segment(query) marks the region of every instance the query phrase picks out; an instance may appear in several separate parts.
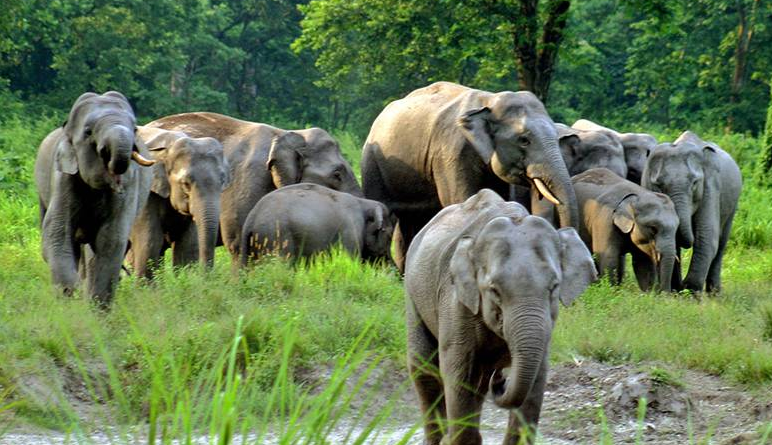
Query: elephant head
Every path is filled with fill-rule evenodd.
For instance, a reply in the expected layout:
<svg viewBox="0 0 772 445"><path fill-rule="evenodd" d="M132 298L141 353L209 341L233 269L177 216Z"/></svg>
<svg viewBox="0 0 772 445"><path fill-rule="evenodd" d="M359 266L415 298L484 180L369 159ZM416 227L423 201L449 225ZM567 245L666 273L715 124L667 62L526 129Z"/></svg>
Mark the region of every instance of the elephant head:
<svg viewBox="0 0 772 445"><path fill-rule="evenodd" d="M393 265L393 260L391 256L391 245L393 232L397 222L396 216L389 210L387 206L377 201L369 200L363 200L364 221L363 250L362 255L363 259L370 261L377 261L382 259L388 263Z"/></svg>
<svg viewBox="0 0 772 445"><path fill-rule="evenodd" d="M652 149L657 145L657 141L653 136L643 133L621 133L619 137L624 148L624 153L628 171L627 175L627 179L637 184L641 184L643 171L648 157Z"/></svg>
<svg viewBox="0 0 772 445"><path fill-rule="evenodd" d="M692 224L693 217L700 208L706 193L717 193L718 166L715 159L716 151L715 145L704 141L691 131L686 131L672 144L668 143L657 145L647 159L643 173L642 184L645 188L666 194L673 201L679 220L677 243L679 247L690 248L694 243L694 234Z"/></svg>
<svg viewBox="0 0 772 445"><path fill-rule="evenodd" d="M625 196L613 211L613 223L622 233L629 234L631 241L635 247L652 259L654 265L661 290L667 292L671 291L671 281L676 255L676 233L679 223L675 208L669 197L661 193L654 193L636 194L632 193Z"/></svg>
<svg viewBox="0 0 772 445"><path fill-rule="evenodd" d="M554 123L537 97L529 92L502 92L474 97L462 105L457 121L466 139L483 161L497 177L510 184L521 184L525 178L536 187L540 194L557 206L561 226L576 226L578 222L578 209L575 195L566 166L559 149L557 132Z"/></svg>
<svg viewBox="0 0 772 445"><path fill-rule="evenodd" d="M548 353L552 330L558 314L558 301L568 306L597 276L591 255L573 228L555 229L542 218L529 215L521 218L499 217L490 220L476 237L467 236L460 239L451 258L449 267L454 298L473 313L480 316L487 328L505 341L510 352L511 361L508 373L497 367L491 378L490 387L495 403L504 408L516 408L522 405Z"/></svg>
<svg viewBox="0 0 772 445"><path fill-rule="evenodd" d="M79 174L83 181L94 189L110 189L120 193L123 189L123 176L127 171L132 160L143 166L153 165L154 161L144 158L141 153L146 150L140 139L135 137L136 125L135 117L127 99L120 93L111 91L101 95L85 93L76 100L63 127L64 136L55 153L55 168L62 173L73 175Z"/></svg>
<svg viewBox="0 0 772 445"><path fill-rule="evenodd" d="M154 173L151 191L162 197L168 199L175 210L181 214L191 216L196 225L200 260L204 265L212 266L219 228L220 200L222 190L230 185L230 169L221 145L216 139L208 137L202 138L189 138L184 133L167 131L156 129L148 129L152 131L161 131L160 135L147 141L149 147L159 161L154 168Z"/></svg>
<svg viewBox="0 0 772 445"><path fill-rule="evenodd" d="M605 168L623 178L627 177L628 169L625 159L625 152L619 137L610 131L600 130L578 130L562 124L556 124L559 136L560 149L570 175L573 176L593 168Z"/></svg>
<svg viewBox="0 0 772 445"><path fill-rule="evenodd" d="M319 184L335 190L346 192L358 197L362 197L362 191L348 162L343 158L338 143L324 130L317 128L312 128L307 130L287 131L273 138L266 166L271 173L276 188L284 186L303 182Z"/></svg>

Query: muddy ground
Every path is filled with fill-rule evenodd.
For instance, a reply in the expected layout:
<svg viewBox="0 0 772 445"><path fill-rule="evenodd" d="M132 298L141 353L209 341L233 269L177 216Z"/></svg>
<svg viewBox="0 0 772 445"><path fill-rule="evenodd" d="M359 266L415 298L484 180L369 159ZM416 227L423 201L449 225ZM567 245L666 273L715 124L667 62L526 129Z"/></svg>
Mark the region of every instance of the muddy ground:
<svg viewBox="0 0 772 445"><path fill-rule="evenodd" d="M764 434L772 426L772 389L763 389L750 392L739 386L730 384L717 377L691 370L673 371L666 366L652 364L630 365L611 365L589 360L577 360L571 363L554 366L550 373L540 425L540 444L599 444L605 436L610 439L607 443L636 443L638 436L643 443L662 444L708 443L723 444L772 444L772 432L765 441ZM419 421L416 397L410 386L406 384L407 374L398 365L380 367L362 390L363 396L355 401L353 408L373 414L381 409L386 399L393 396L397 401L393 415L374 443L395 443ZM13 421L9 413L0 414L0 445L31 445L75 443L61 433L17 426L5 430ZM506 412L486 401L482 422L484 443L501 443L507 420ZM68 375L64 394L83 417L90 417L99 407L99 401L89 401L77 383ZM299 377L307 384L320 388L326 380L329 370L308 370ZM335 443L358 425L345 421L329 434L329 443ZM101 432L90 435L90 440L82 442L100 444L123 442L112 434ZM34 380L26 381L29 397L46 398L46 388ZM645 397L648 402L644 420L638 422L638 407L640 397ZM385 395L374 405L368 405L366 396L376 390ZM419 431L409 444L421 444L423 434ZM200 437L200 443L209 443L208 437Z"/></svg>

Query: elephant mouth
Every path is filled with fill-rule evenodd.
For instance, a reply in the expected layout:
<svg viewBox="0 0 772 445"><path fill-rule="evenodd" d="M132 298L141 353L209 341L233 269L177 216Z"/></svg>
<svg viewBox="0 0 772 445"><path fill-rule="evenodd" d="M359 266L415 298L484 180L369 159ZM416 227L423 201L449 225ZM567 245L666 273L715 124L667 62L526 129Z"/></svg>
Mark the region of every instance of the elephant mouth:
<svg viewBox="0 0 772 445"><path fill-rule="evenodd" d="M532 178L529 178L538 191L539 193L539 199L545 198L553 204L556 205L561 205L561 202L557 199L549 188L544 182L541 178L536 177Z"/></svg>
<svg viewBox="0 0 772 445"><path fill-rule="evenodd" d="M119 193L123 193L124 187L122 179L122 175L118 174L115 174L108 172L106 176L107 176L110 187L114 192Z"/></svg>
<svg viewBox="0 0 772 445"><path fill-rule="evenodd" d="M494 398L499 398L504 395L507 385L507 379L506 375L508 375L508 368L500 369L496 368L491 376L489 386L491 392Z"/></svg>

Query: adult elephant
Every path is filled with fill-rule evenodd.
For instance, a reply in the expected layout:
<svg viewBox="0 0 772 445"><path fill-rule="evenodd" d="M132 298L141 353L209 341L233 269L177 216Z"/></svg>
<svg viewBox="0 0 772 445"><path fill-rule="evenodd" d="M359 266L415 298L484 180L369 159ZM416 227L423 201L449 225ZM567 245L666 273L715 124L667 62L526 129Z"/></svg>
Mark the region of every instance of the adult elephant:
<svg viewBox="0 0 772 445"><path fill-rule="evenodd" d="M625 159L627 166L627 179L637 184L641 185L642 174L647 158L652 149L657 145L657 140L652 135L644 133L621 133L585 119L579 119L571 127L580 130L584 130L608 132L618 137L624 149Z"/></svg>
<svg viewBox="0 0 772 445"><path fill-rule="evenodd" d="M533 184L542 195L558 206L561 226L575 226L578 221L576 199L565 164L561 156L555 126L541 102L531 92L508 92L492 93L445 82L439 82L412 92L408 96L390 103L375 120L363 149L362 174L365 197L383 202L397 215L399 221L395 234L396 253L395 260L400 269L404 269L404 257L412 238L442 207L462 202L483 188L489 188L508 198L511 184Z"/></svg>
<svg viewBox="0 0 772 445"><path fill-rule="evenodd" d="M570 175L574 176L591 169L598 168L604 168L624 179L628 173L624 149L620 140L616 135L608 131L596 130L578 130L557 122L556 127L558 133L560 150ZM554 224L554 205L547 200L543 199L537 191L532 191L531 198L531 210L532 214L543 217Z"/></svg>
<svg viewBox="0 0 772 445"><path fill-rule="evenodd" d="M664 193L672 199L679 218L677 241L678 248L693 248L692 259L682 287L695 291L719 291L721 286L720 276L723 256L729 237L742 186L742 178L739 168L730 155L713 143L704 141L691 131L684 131L675 142L657 145L648 158L643 175L643 186L651 190ZM674 272L674 285L681 287L679 267Z"/></svg>
<svg viewBox="0 0 772 445"><path fill-rule="evenodd" d="M222 144L227 162L230 166L231 185L223 190L221 198L220 224L223 243L231 253L233 266L238 267L242 226L253 207L265 194L280 187L301 182L314 183L362 197L362 191L350 166L341 153L338 143L324 130L317 128L288 131L264 124L244 121L219 114L204 112L195 112L168 116L152 122L146 126L180 131L194 138L213 137Z"/></svg>
<svg viewBox="0 0 772 445"><path fill-rule="evenodd" d="M588 170L572 178L579 205L580 225L577 229L586 245L597 258L598 270L616 284L622 281L625 265L625 255L631 253L634 273L641 289L648 292L657 281L661 290L667 292L671 291L671 283L676 254L676 233L679 222L673 203L667 195L653 192L619 176L609 170L600 168Z"/></svg>
<svg viewBox="0 0 772 445"><path fill-rule="evenodd" d="M542 218L532 216L518 203L505 201L493 191L484 189L464 202L444 208L416 236L408 251L405 277L408 342L408 362L425 423L425 444L470 445L482 443L478 427L483 400L489 389L497 406L510 410L506 444L520 443L522 429L530 429L529 442L534 440L547 378L551 334L557 318L559 302L568 305L597 277L591 255L573 228L555 229Z"/></svg>
<svg viewBox="0 0 772 445"><path fill-rule="evenodd" d="M78 269L81 265L85 283L85 292L104 308L109 304L120 276L121 265L128 241L130 227L149 191L150 183L150 171L143 167L154 164L140 138L135 135L136 128L135 115L126 98L120 93L112 91L101 95L85 92L73 104L66 123L49 134L40 145L35 164L35 179L39 195L43 256L50 268L54 285L69 293L77 288L80 280Z"/></svg>
<svg viewBox="0 0 772 445"><path fill-rule="evenodd" d="M153 270L160 262L167 247L172 247L173 265L178 266L189 264L198 259L203 266L212 267L219 232L220 198L222 191L230 182L230 169L224 156L221 144L214 138L191 138L181 132L148 127L138 127L137 135L143 140L157 162L153 169L153 178L150 193L145 204L133 225L130 236L131 249L128 256L136 274L141 277L152 278Z"/></svg>

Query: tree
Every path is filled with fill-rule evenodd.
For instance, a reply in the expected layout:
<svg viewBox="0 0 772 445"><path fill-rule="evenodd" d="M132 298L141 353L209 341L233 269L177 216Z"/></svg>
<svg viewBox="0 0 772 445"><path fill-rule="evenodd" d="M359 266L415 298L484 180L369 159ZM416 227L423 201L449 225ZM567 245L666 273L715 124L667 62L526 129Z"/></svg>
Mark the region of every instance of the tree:
<svg viewBox="0 0 772 445"><path fill-rule="evenodd" d="M769 173L772 169L772 76L770 76L770 95L769 106L767 112L765 129L762 141L763 141L762 152L762 164L764 173Z"/></svg>
<svg viewBox="0 0 772 445"><path fill-rule="evenodd" d="M364 110L365 122L372 119L385 102L432 81L448 80L488 89L528 89L547 101L555 64L567 21L570 2L565 0L475 0L467 2L416 0L312 0L308 5L300 7L305 16L301 22L302 34L292 46L298 51L310 51L315 55L317 67L323 76L319 85L331 90L345 115L353 109Z"/></svg>

